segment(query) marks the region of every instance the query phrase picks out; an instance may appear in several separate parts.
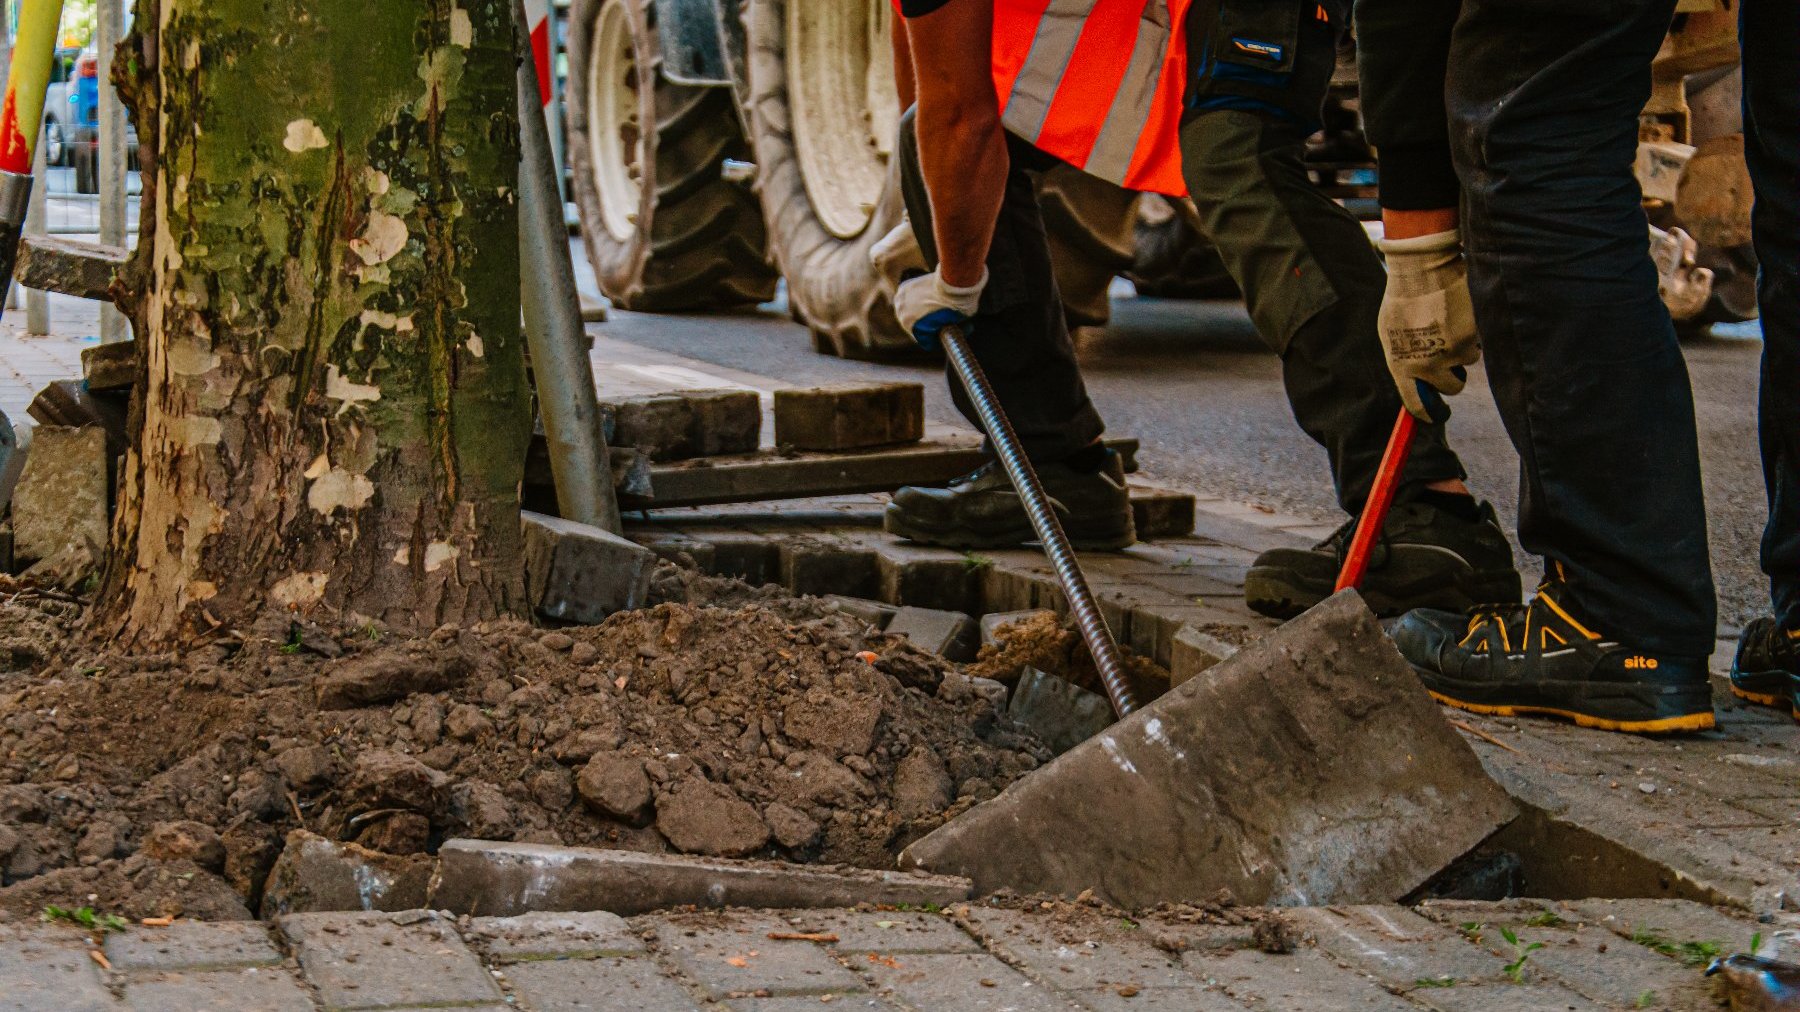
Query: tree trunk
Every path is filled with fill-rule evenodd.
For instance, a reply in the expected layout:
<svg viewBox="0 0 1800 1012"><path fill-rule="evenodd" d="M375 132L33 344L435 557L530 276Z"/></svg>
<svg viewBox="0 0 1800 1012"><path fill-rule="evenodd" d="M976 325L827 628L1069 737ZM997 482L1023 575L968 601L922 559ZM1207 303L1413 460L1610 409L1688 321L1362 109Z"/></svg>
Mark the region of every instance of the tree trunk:
<svg viewBox="0 0 1800 1012"><path fill-rule="evenodd" d="M147 160L141 290L124 294L145 364L136 441L125 459L100 627L126 645L148 646L254 620L272 608L417 629L523 611L518 498L530 422L520 336L515 85L512 0L143 0L125 71Z"/></svg>

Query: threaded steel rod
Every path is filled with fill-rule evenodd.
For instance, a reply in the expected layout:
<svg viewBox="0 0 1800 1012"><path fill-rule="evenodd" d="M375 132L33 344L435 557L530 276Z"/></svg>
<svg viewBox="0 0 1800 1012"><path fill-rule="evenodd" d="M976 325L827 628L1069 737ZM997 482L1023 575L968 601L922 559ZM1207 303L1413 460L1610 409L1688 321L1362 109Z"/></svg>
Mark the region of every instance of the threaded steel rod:
<svg viewBox="0 0 1800 1012"><path fill-rule="evenodd" d="M1098 608L1072 548L1033 467L1020 448L1014 430L1000 406L978 362L974 358L960 329L946 327L939 336L955 371L965 387L1001 463L1025 507L1031 523L1060 580L1082 636L1092 654L1115 712L1122 718L1137 709L1119 649Z"/></svg>

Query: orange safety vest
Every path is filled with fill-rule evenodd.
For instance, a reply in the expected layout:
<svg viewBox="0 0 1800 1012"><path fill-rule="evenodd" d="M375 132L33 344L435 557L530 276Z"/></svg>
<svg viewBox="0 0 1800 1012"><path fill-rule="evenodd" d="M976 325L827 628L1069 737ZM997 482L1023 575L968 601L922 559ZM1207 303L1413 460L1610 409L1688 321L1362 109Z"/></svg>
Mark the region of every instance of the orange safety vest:
<svg viewBox="0 0 1800 1012"><path fill-rule="evenodd" d="M1190 0L995 0L993 72L1007 130L1090 174L1133 189L1183 196L1187 193L1182 177L1178 137L1187 66L1186 46L1181 37Z"/></svg>
<svg viewBox="0 0 1800 1012"><path fill-rule="evenodd" d="M1178 138L1186 75L1185 15L1191 0L994 0L993 74L1006 129L1081 170L1131 189L1186 197ZM901 0L891 0L898 16Z"/></svg>

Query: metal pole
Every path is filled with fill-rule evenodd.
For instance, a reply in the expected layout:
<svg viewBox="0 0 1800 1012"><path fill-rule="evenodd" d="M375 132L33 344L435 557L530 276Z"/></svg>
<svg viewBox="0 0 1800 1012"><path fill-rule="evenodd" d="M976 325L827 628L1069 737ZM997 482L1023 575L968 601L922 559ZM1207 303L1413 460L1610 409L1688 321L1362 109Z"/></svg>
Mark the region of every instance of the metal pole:
<svg viewBox="0 0 1800 1012"><path fill-rule="evenodd" d="M593 372L587 351L562 204L539 98L537 74L532 61L524 60L518 70L518 107L522 145L519 185L523 316L539 407L545 429L559 509L563 517L620 534L622 528L601 421ZM515 2L517 24L525 25L523 6Z"/></svg>
<svg viewBox="0 0 1800 1012"><path fill-rule="evenodd" d="M123 31L123 0L97 0L96 46L98 51L98 129L99 243L123 248L126 244L126 199L127 177L125 122L123 105L112 83L112 69L115 51ZM118 343L128 339L126 319L110 302L101 306L100 337L101 343Z"/></svg>
<svg viewBox="0 0 1800 1012"><path fill-rule="evenodd" d="M1095 603L1079 563L1031 463L1019 447L1017 437L960 330L946 327L939 335L953 367L965 387L1001 463L1025 507L1033 527L1059 577L1082 636L1091 653L1114 708L1120 717L1127 716L1138 707L1127 680L1123 661L1115 641Z"/></svg>
<svg viewBox="0 0 1800 1012"><path fill-rule="evenodd" d="M34 155L33 185L25 221L24 235L45 234L46 215L47 167L46 152L41 138ZM23 289L27 320L27 333L36 336L47 336L50 332L51 322L47 292L14 286L14 291Z"/></svg>

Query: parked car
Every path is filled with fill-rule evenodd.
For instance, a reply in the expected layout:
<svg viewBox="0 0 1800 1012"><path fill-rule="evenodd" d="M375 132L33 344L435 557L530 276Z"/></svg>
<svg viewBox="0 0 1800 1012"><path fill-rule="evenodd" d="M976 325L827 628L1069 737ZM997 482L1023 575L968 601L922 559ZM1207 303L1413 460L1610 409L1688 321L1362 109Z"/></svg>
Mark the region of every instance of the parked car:
<svg viewBox="0 0 1800 1012"><path fill-rule="evenodd" d="M81 118L76 83L76 66L81 51L74 48L61 48L56 51L44 104L44 135L42 141L45 148L46 163L51 167L69 165L70 149L68 141L68 129Z"/></svg>
<svg viewBox="0 0 1800 1012"><path fill-rule="evenodd" d="M74 112L70 124L65 130L71 160L76 170L76 192L98 193L98 108L99 100L98 55L93 49L82 50L74 62L73 80L66 106ZM126 128L127 165L136 168L138 156L138 141L134 126L127 119Z"/></svg>

